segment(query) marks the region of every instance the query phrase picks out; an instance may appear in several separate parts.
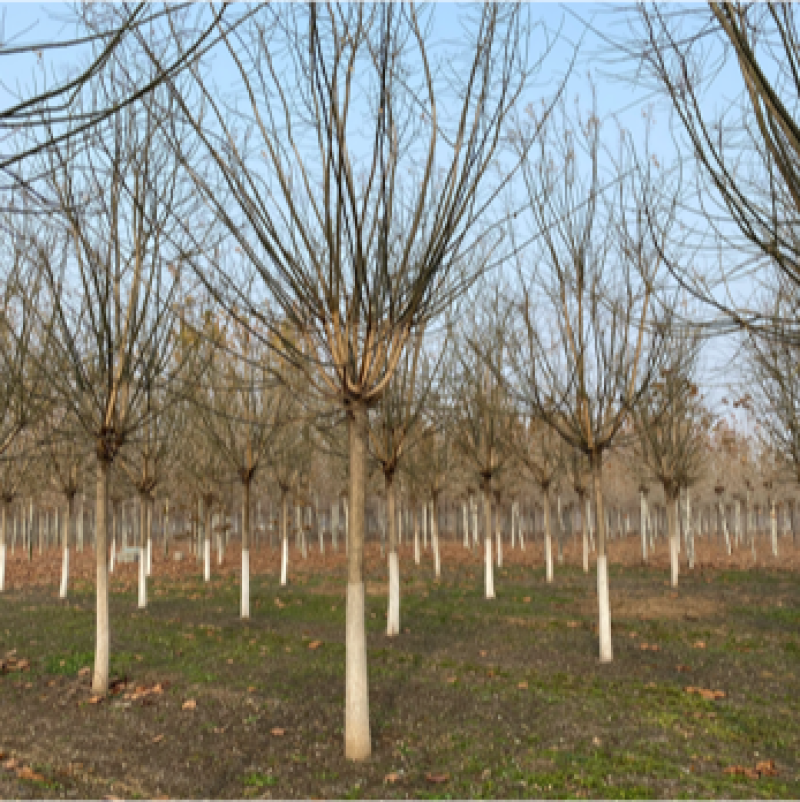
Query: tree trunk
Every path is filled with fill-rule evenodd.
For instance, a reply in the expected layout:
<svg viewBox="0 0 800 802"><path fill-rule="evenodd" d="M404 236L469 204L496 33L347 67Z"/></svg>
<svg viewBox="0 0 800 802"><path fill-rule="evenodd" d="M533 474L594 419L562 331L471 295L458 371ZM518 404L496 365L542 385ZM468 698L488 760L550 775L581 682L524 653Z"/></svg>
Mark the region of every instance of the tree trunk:
<svg viewBox="0 0 800 802"><path fill-rule="evenodd" d="M415 565L420 566L420 548L419 525L419 511L418 507L414 506L413 514L414 518L414 557Z"/></svg>
<svg viewBox="0 0 800 802"><path fill-rule="evenodd" d="M771 537L772 553L774 558L778 558L778 531L776 507L774 499L770 499L770 525Z"/></svg>
<svg viewBox="0 0 800 802"><path fill-rule="evenodd" d="M679 534L677 530L676 510L677 502L677 493L669 488L665 486L667 525L667 532L670 560L670 583L672 587L677 587L679 578L679 561L678 556Z"/></svg>
<svg viewBox="0 0 800 802"><path fill-rule="evenodd" d="M367 650L365 626L365 598L363 576L364 523L365 509L365 464L367 429L367 408L359 403L351 403L348 409L349 447L349 506L347 534L348 581L347 588L346 632L346 698L345 721L345 758L353 760L364 760L371 755L371 744L369 714L369 695L367 665Z"/></svg>
<svg viewBox="0 0 800 802"><path fill-rule="evenodd" d="M250 572L249 557L251 520L250 519L250 504L252 475L248 473L243 485L242 541L242 568L241 591L241 618L250 619Z"/></svg>
<svg viewBox="0 0 800 802"><path fill-rule="evenodd" d="M149 492L145 498L145 516L146 538L146 576L149 578L152 574L152 541L153 519L153 500Z"/></svg>
<svg viewBox="0 0 800 802"><path fill-rule="evenodd" d="M385 483L388 525L388 559L389 591L387 621L387 636L394 636L400 634L400 589L399 562L397 550L398 536L396 529L395 502L395 487L392 474L384 474Z"/></svg>
<svg viewBox="0 0 800 802"><path fill-rule="evenodd" d="M139 609L145 609L147 605L146 559L145 530L145 524L146 514L144 497L140 495L139 504L138 537L138 549L139 553L138 564L139 585L138 606Z"/></svg>
<svg viewBox="0 0 800 802"><path fill-rule="evenodd" d="M544 488L544 518L545 540L546 583L552 583L553 579L552 539L551 526L551 506L549 490L549 486Z"/></svg>
<svg viewBox="0 0 800 802"><path fill-rule="evenodd" d="M6 556L7 528L7 523L9 503L4 501L0 512L0 593L4 592L5 586Z"/></svg>
<svg viewBox="0 0 800 802"><path fill-rule="evenodd" d="M595 512L597 524L597 575L599 626L599 658L601 663L611 662L613 658L612 645L608 570L606 552L606 538L602 491L602 454L593 453L590 457L595 499Z"/></svg>
<svg viewBox="0 0 800 802"><path fill-rule="evenodd" d="M289 514L288 501L288 494L286 490L281 489L281 563L280 586L286 586L288 582L288 518Z"/></svg>
<svg viewBox="0 0 800 802"><path fill-rule="evenodd" d="M645 492L640 489L640 529L642 556L642 563L646 565L648 560L647 545L647 497Z"/></svg>
<svg viewBox="0 0 800 802"><path fill-rule="evenodd" d="M97 496L95 518L96 584L96 631L95 658L92 685L93 694L104 695L108 692L109 670L109 649L110 641L107 550L108 532L108 490L110 463L98 456L96 488Z"/></svg>
<svg viewBox="0 0 800 802"><path fill-rule="evenodd" d="M68 594L69 572L70 529L70 525L73 518L73 513L74 499L70 495L67 500L67 513L62 524L62 537L63 547L62 568L61 583L59 597L66 600Z"/></svg>
<svg viewBox="0 0 800 802"><path fill-rule="evenodd" d="M204 543L204 581L208 583L211 579L211 550L212 518L211 505L210 500L205 506Z"/></svg>
<svg viewBox="0 0 800 802"><path fill-rule="evenodd" d="M441 566L438 529L437 504L437 496L435 493L430 502L430 518L431 544L433 553L435 578L439 581L441 574Z"/></svg>
<svg viewBox="0 0 800 802"><path fill-rule="evenodd" d="M492 527L492 509L490 497L490 493L488 485L482 489L484 509L485 530L484 534L485 552L485 599L494 599L495 595L493 571L492 548L492 539L491 535Z"/></svg>

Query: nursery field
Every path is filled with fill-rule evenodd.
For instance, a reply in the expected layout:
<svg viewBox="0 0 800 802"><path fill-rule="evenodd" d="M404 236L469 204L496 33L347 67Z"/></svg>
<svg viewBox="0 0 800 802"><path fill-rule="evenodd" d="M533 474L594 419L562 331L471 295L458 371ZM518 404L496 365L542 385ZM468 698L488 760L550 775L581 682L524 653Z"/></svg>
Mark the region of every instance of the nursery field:
<svg viewBox="0 0 800 802"><path fill-rule="evenodd" d="M231 544L225 563L206 584L193 557L178 563L155 554L147 611L136 610L135 565L118 566L111 581L112 691L106 699L91 697L87 668L92 665L94 633L92 554L74 555L70 599L58 601L58 553L9 558L7 591L0 599L0 797L387 798L627 797L780 798L800 797L800 590L795 571L798 553L782 538L777 561L761 546L754 568L749 548L721 561L718 547L698 542L698 567L690 573L683 564L679 589L669 588L665 553L657 553L650 568L639 567L636 538L609 543L614 662L601 666L597 659L595 574L583 574L571 543L550 587L545 582L539 545L507 551L495 578L496 600L483 599L482 555L450 542L442 543L442 578L436 582L428 552L418 568L407 543L401 547L403 635L390 639L385 636L386 571L377 546L368 545L366 559L370 698L373 756L358 765L343 759L345 554L311 554L305 562L292 549L289 587L278 586L278 554L265 548L252 556L252 619L239 619L238 552Z"/></svg>

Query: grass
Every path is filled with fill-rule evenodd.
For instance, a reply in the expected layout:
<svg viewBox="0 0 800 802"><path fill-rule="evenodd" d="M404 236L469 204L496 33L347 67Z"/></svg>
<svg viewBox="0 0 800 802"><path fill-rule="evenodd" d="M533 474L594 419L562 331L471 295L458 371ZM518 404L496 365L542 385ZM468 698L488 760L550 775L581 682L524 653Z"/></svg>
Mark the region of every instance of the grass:
<svg viewBox="0 0 800 802"><path fill-rule="evenodd" d="M570 568L557 570L555 586L547 588L541 572L511 568L498 572L496 601L483 600L480 575L446 574L439 584L425 571L405 566L415 581L403 585L402 624L411 632L391 641L383 634L386 599L370 594L366 600L373 758L361 766L342 760L345 606L335 578L318 577L280 589L272 576L253 579L253 619L238 619L239 588L235 580L152 582L149 610L139 613L133 592L112 594L112 675L144 685L168 681L168 690L146 702L115 697L100 705L88 705L88 687L77 672L93 662L94 604L88 587L73 594L68 605L58 603L49 590L18 591L4 596L0 648L31 659L31 672L0 677L0 703L5 714L0 750L33 757L42 749L49 759L46 781L35 784L37 795L59 795L68 788L82 796L105 796L114 780L132 783L124 795L232 797L272 794L279 796L466 798L529 797L705 798L794 797L800 795L800 673L797 666L800 589L791 576L763 571L717 573L708 580L682 575L679 600L689 606L719 599L720 589L735 588L729 602L702 618L614 616L614 663L599 665L590 607L595 577ZM613 568L611 587L632 608L670 593L658 572ZM750 767L767 758L776 762L778 775L754 780L724 772L731 765ZM712 702L685 691L689 686L724 690L726 698ZM21 795L10 776L0 779L2 796ZM66 772L75 754L91 773ZM445 783L432 783L428 775L449 774ZM186 698L197 701L193 712L181 709Z"/></svg>

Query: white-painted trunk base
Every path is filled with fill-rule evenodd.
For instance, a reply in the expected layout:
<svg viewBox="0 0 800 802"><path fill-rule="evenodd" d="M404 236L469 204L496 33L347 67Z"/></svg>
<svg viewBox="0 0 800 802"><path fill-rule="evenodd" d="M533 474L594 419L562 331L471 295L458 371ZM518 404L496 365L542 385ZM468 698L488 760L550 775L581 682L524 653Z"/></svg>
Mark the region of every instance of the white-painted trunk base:
<svg viewBox="0 0 800 802"><path fill-rule="evenodd" d="M347 584L346 635L346 696L345 719L345 758L352 760L364 760L371 755L371 743L369 713L369 698L365 622L364 583L360 582Z"/></svg>
<svg viewBox="0 0 800 802"><path fill-rule="evenodd" d="M209 582L211 578L211 541L207 537L204 541L204 581Z"/></svg>
<svg viewBox="0 0 800 802"><path fill-rule="evenodd" d="M679 539L676 535L670 538L670 558L671 576L670 581L672 587L677 587L679 578L679 556L678 552L679 544Z"/></svg>
<svg viewBox="0 0 800 802"><path fill-rule="evenodd" d="M67 598L68 588L69 566L69 548L65 546L63 550L62 565L61 580L59 597L63 599Z"/></svg>
<svg viewBox="0 0 800 802"><path fill-rule="evenodd" d="M432 537L432 544L434 556L434 564L435 576L438 580L441 575L441 559L440 554L438 533Z"/></svg>
<svg viewBox="0 0 800 802"><path fill-rule="evenodd" d="M4 592L5 586L6 556L6 543L0 543L0 592Z"/></svg>
<svg viewBox="0 0 800 802"><path fill-rule="evenodd" d="M250 618L250 582L249 559L249 550L242 549L242 568L241 591L241 618Z"/></svg>
<svg viewBox="0 0 800 802"><path fill-rule="evenodd" d="M282 541L281 570L280 582L281 586L287 585L288 579L288 538L284 538Z"/></svg>
<svg viewBox="0 0 800 802"><path fill-rule="evenodd" d="M613 661L611 633L611 627L610 606L608 572L606 555L597 555L597 582L599 621L599 640L600 662L604 663Z"/></svg>
<svg viewBox="0 0 800 802"><path fill-rule="evenodd" d="M415 529L414 536L414 561L416 566L420 565L421 558L420 553L420 544L419 533L418 529Z"/></svg>
<svg viewBox="0 0 800 802"><path fill-rule="evenodd" d="M583 569L584 573L588 574L589 570L589 545L588 536L585 526L582 533L583 559Z"/></svg>
<svg viewBox="0 0 800 802"><path fill-rule="evenodd" d="M491 537L485 537L485 598L490 599L495 599L495 594L493 576L492 543Z"/></svg>
<svg viewBox="0 0 800 802"><path fill-rule="evenodd" d="M146 548L140 548L138 564L139 570L138 606L139 609L145 609L147 605L146 563Z"/></svg>
<svg viewBox="0 0 800 802"><path fill-rule="evenodd" d="M111 549L109 568L109 573L113 574L114 570L116 551L115 540L112 540Z"/></svg>
<svg viewBox="0 0 800 802"><path fill-rule="evenodd" d="M391 552L388 559L389 579L389 592L387 622L387 636L394 636L400 634L400 590L399 561L397 552Z"/></svg>
<svg viewBox="0 0 800 802"><path fill-rule="evenodd" d="M545 540L545 551L546 573L546 579L547 583L552 583L553 579L552 541L551 535L547 534L546 533Z"/></svg>
<svg viewBox="0 0 800 802"><path fill-rule="evenodd" d="M498 568L503 568L503 558L502 537L499 531L496 533L497 549L497 564Z"/></svg>

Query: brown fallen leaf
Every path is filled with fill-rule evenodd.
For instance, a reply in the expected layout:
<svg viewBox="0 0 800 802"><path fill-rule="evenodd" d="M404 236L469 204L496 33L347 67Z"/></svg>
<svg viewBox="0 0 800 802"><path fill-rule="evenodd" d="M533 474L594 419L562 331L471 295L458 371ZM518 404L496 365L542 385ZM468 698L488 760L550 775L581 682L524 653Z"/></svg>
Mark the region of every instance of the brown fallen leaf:
<svg viewBox="0 0 800 802"><path fill-rule="evenodd" d="M283 728L275 727L271 729L271 734L274 736L279 737L284 735L285 734L285 730Z"/></svg>
<svg viewBox="0 0 800 802"><path fill-rule="evenodd" d="M518 683L518 688L523 690L528 688L528 683L524 681Z"/></svg>
<svg viewBox="0 0 800 802"><path fill-rule="evenodd" d="M427 782L434 784L438 784L448 782L451 776L447 773L427 773L425 776Z"/></svg>
<svg viewBox="0 0 800 802"><path fill-rule="evenodd" d="M196 709L196 700L190 699L184 702L181 709L184 710L192 710Z"/></svg>
<svg viewBox="0 0 800 802"><path fill-rule="evenodd" d="M308 648L311 650L315 650L321 646L323 641L317 640L313 641L312 641L308 644Z"/></svg>
<svg viewBox="0 0 800 802"><path fill-rule="evenodd" d="M161 742L164 738L164 734L163 733L154 737L151 742L154 744Z"/></svg>
<svg viewBox="0 0 800 802"><path fill-rule="evenodd" d="M570 628L576 628L580 626L579 622L575 621L568 621L567 623L567 627Z"/></svg>
<svg viewBox="0 0 800 802"><path fill-rule="evenodd" d="M487 651L483 650L480 650L479 653L481 657L485 657L487 655Z"/></svg>
<svg viewBox="0 0 800 802"><path fill-rule="evenodd" d="M457 682L457 677L453 676L454 677L448 677L446 681L447 681L448 684L453 684Z"/></svg>
<svg viewBox="0 0 800 802"><path fill-rule="evenodd" d="M29 767L25 766L17 770L16 774L18 779L38 781L44 781L46 777L34 771Z"/></svg>
<svg viewBox="0 0 800 802"><path fill-rule="evenodd" d="M680 672L687 672L691 671L691 667L687 665L680 664L676 666L676 670Z"/></svg>
<svg viewBox="0 0 800 802"><path fill-rule="evenodd" d="M384 782L386 782L394 784L400 780L400 775L396 772L392 772L384 776Z"/></svg>
<svg viewBox="0 0 800 802"><path fill-rule="evenodd" d="M693 644L694 649L695 648L700 649L705 649L706 647L706 643L702 641L698 641Z"/></svg>
<svg viewBox="0 0 800 802"><path fill-rule="evenodd" d="M102 702L104 698L102 695L93 695L89 698L88 703L94 705L98 704Z"/></svg>
<svg viewBox="0 0 800 802"><path fill-rule="evenodd" d="M256 687L254 686L248 686L247 690L250 694L251 693L256 691Z"/></svg>
<svg viewBox="0 0 800 802"><path fill-rule="evenodd" d="M3 768L8 771L12 771L16 769L20 765L18 760L14 758L10 758L3 763Z"/></svg>
<svg viewBox="0 0 800 802"><path fill-rule="evenodd" d="M530 603L531 601L531 597L524 597L523 600L524 603Z"/></svg>
<svg viewBox="0 0 800 802"><path fill-rule="evenodd" d="M759 772L761 776L776 776L778 773L777 768L773 760L759 761L756 765L755 770Z"/></svg>

